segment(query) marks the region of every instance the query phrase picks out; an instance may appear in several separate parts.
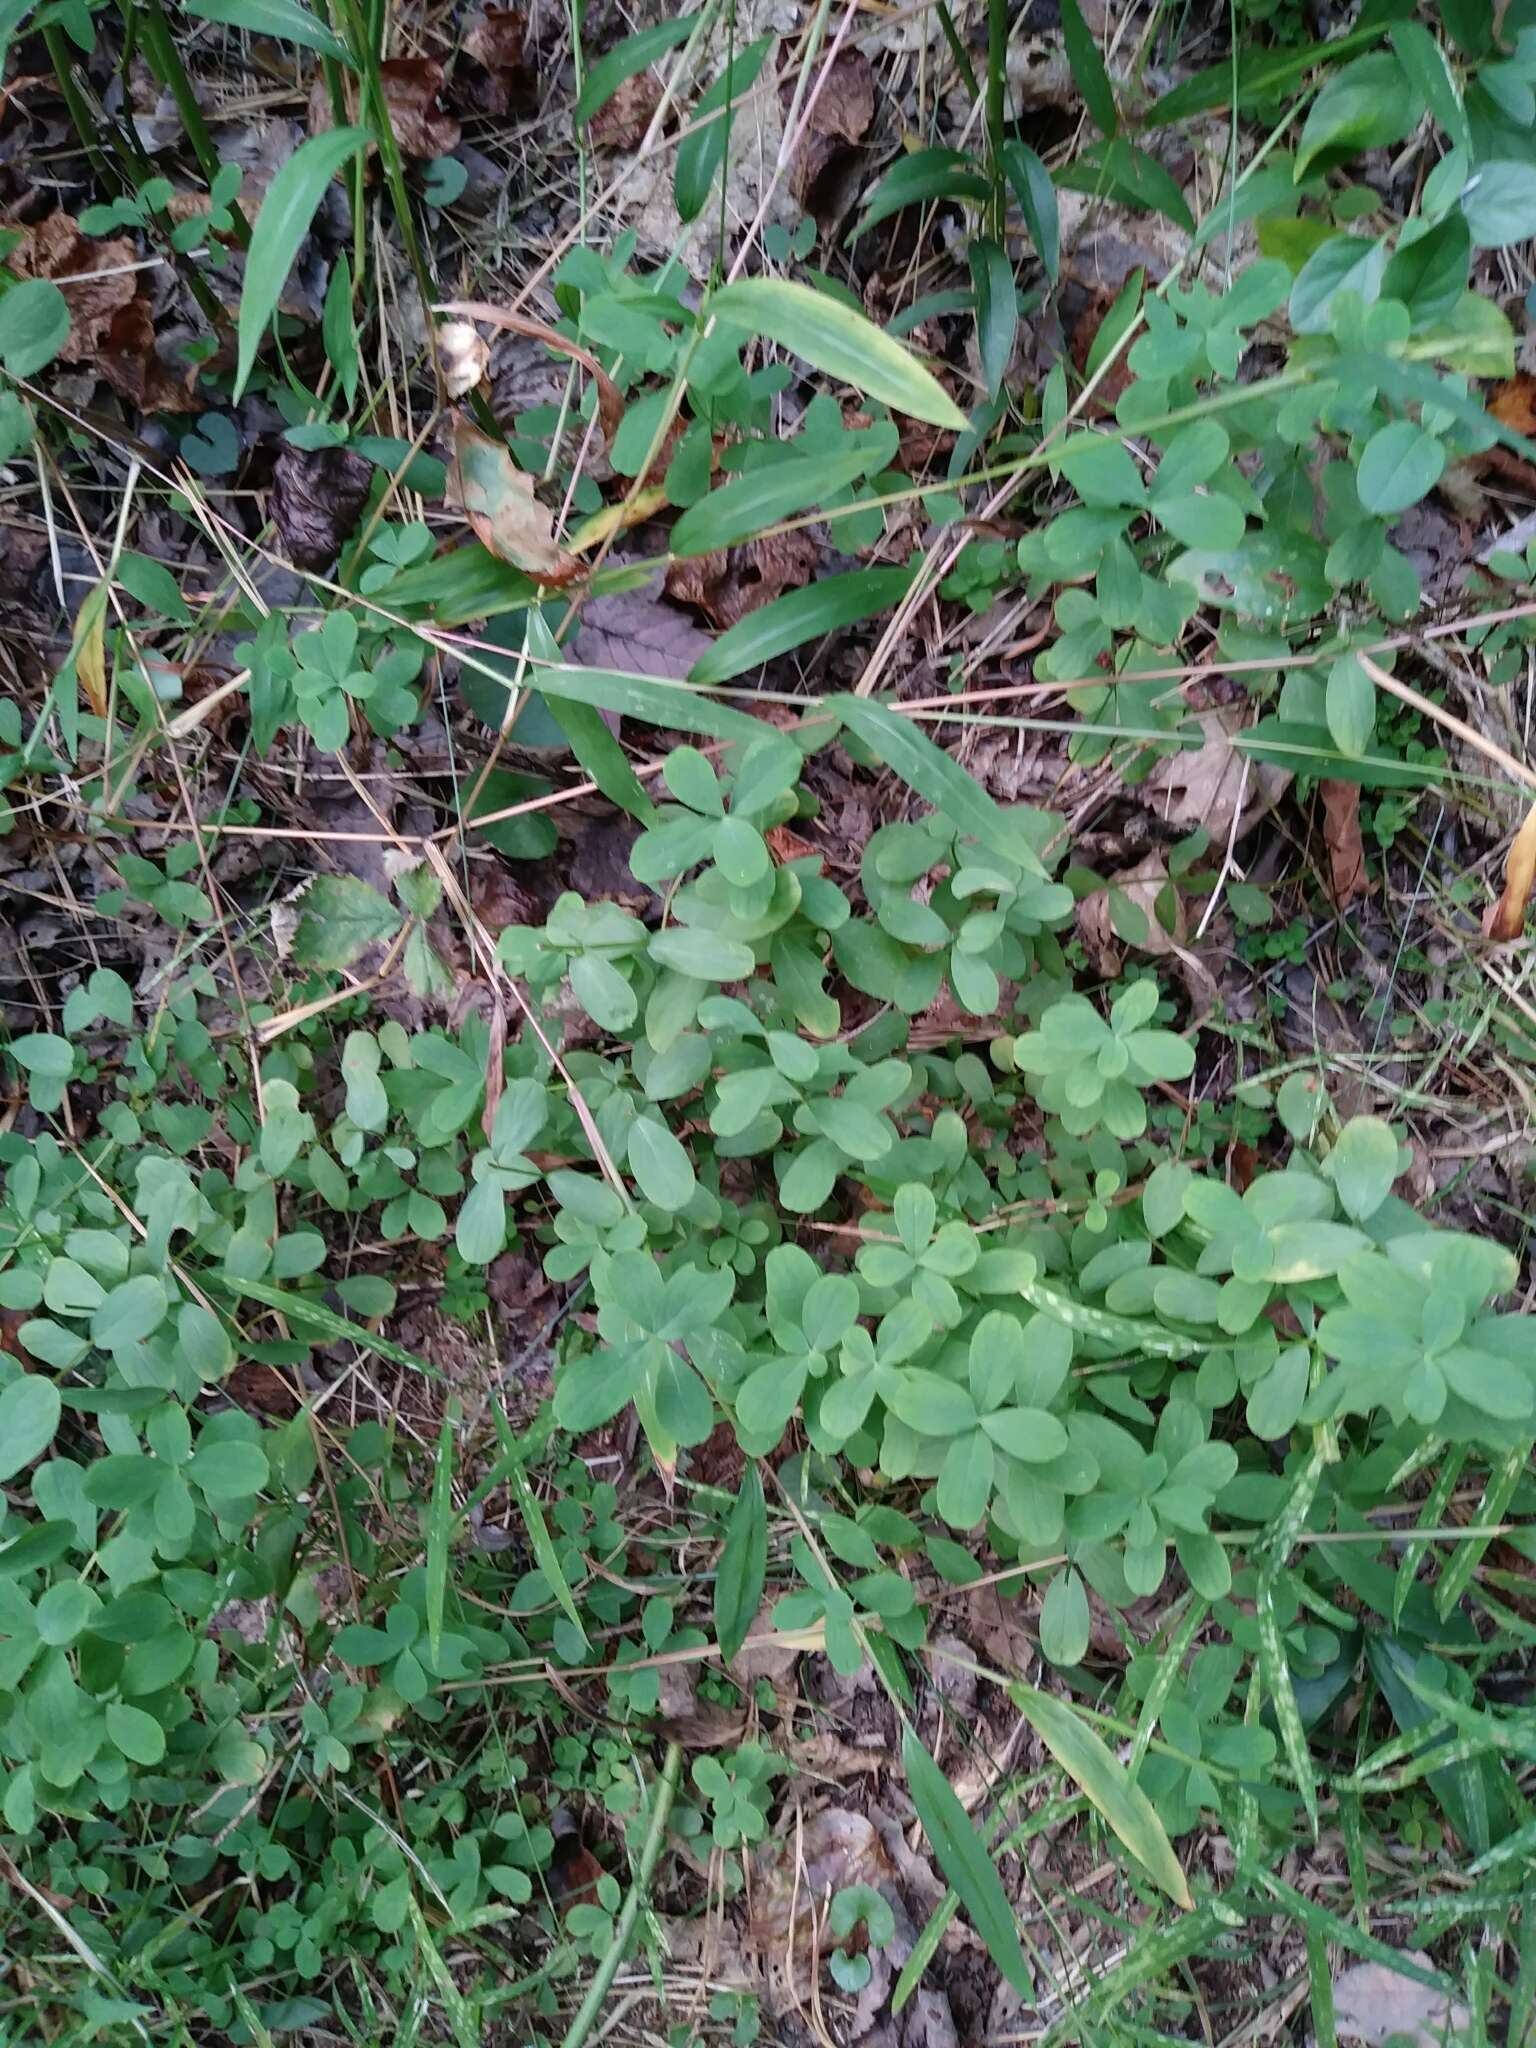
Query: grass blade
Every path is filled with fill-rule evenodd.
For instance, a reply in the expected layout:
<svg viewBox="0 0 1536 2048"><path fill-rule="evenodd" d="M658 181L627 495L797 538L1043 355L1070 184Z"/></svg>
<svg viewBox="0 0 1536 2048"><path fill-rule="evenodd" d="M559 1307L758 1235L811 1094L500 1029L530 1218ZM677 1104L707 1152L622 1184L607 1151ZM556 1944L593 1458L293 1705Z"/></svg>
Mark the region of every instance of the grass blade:
<svg viewBox="0 0 1536 2048"><path fill-rule="evenodd" d="M755 1463L749 1463L744 1471L742 1489L731 1512L716 1575L714 1605L716 1630L723 1661L729 1665L743 1644L760 1607L766 1575L767 1525L762 1481Z"/></svg>
<svg viewBox="0 0 1536 2048"><path fill-rule="evenodd" d="M302 1322L321 1332L325 1341L347 1341L405 1368L419 1372L436 1381L442 1381L442 1372L424 1359L363 1326L336 1313L320 1302L268 1282L222 1271L205 1277L238 1296L250 1298L296 1322Z"/></svg>
<svg viewBox="0 0 1536 2048"><path fill-rule="evenodd" d="M1261 1674L1274 1711L1283 1746L1305 1810L1314 1841L1318 1838L1319 1818L1318 1793L1310 1753L1288 1661L1280 1635L1274 1603L1274 1576L1267 1571L1260 1578L1255 1597L1260 1649Z"/></svg>
<svg viewBox="0 0 1536 2048"><path fill-rule="evenodd" d="M306 140L280 167L266 195L251 236L238 318L238 359L232 399L238 402L254 365L258 347L275 312L283 288L328 185L340 169L370 141L369 131L360 127L338 128Z"/></svg>
<svg viewBox="0 0 1536 2048"><path fill-rule="evenodd" d="M578 128L590 122L626 81L642 72L690 35L700 18L698 12L681 15L626 37L588 68L572 114Z"/></svg>
<svg viewBox="0 0 1536 2048"><path fill-rule="evenodd" d="M459 1403L450 1396L440 1428L427 1523L425 1603L429 1649L434 1665L438 1662L443 1632L448 1558L454 1520L451 1493L454 1458L454 1428L459 1416Z"/></svg>
<svg viewBox="0 0 1536 2048"><path fill-rule="evenodd" d="M1020 1943L1014 1911L1005 1894L996 1868L971 1820L936 1761L924 1748L910 1725L903 1737L903 1765L915 1808L944 1873L954 1889L995 1965L1011 1985L1027 1998L1033 1993L1032 1977Z"/></svg>
<svg viewBox="0 0 1536 2048"><path fill-rule="evenodd" d="M276 40L294 43L314 50L356 71L355 60L344 42L296 0L183 0L183 13Z"/></svg>
<svg viewBox="0 0 1536 2048"><path fill-rule="evenodd" d="M911 720L878 703L854 696L833 696L825 704L890 769L961 832L998 852L1032 875L1043 876L1044 868L1021 828L1008 817L985 790Z"/></svg>
<svg viewBox="0 0 1536 2048"><path fill-rule="evenodd" d="M854 571L825 579L785 593L729 627L689 671L689 681L699 686L724 682L830 632L878 614L899 602L911 585L915 571L909 568L884 567Z"/></svg>
<svg viewBox="0 0 1536 2048"><path fill-rule="evenodd" d="M867 474L873 460L868 446L862 445L822 457L798 457L733 479L713 491L678 517L670 537L673 556L704 555L739 542L782 520L821 503Z"/></svg>
<svg viewBox="0 0 1536 2048"><path fill-rule="evenodd" d="M576 1631L585 1653L589 1646L574 1597L537 1501L520 1461L510 1465L506 1476L526 1531L538 1567L549 1584L553 1596Z"/></svg>
<svg viewBox="0 0 1536 2048"><path fill-rule="evenodd" d="M1156 1809L1103 1742L1064 1700L1017 1682L1009 1686L1009 1694L1042 1739L1048 1750L1099 1812L1113 1832L1159 1886L1181 1907L1190 1908L1193 1902L1185 1875Z"/></svg>
<svg viewBox="0 0 1536 2048"><path fill-rule="evenodd" d="M898 412L956 432L966 429L967 419L933 375L900 345L861 313L808 286L780 278L756 277L726 285L710 297L707 308L713 315L778 343L826 374L847 383Z"/></svg>

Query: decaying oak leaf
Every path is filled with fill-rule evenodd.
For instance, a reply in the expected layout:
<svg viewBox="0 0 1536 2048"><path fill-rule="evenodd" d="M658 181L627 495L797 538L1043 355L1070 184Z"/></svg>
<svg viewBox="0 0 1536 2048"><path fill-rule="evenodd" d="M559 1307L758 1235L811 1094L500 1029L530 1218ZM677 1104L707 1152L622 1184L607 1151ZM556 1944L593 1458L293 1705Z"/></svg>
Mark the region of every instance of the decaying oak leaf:
<svg viewBox="0 0 1536 2048"><path fill-rule="evenodd" d="M1079 930L1098 973L1118 973L1122 949L1127 946L1145 954L1159 956L1177 952L1187 936L1184 907L1160 854L1150 854L1134 867L1111 877L1108 885L1083 897L1076 908Z"/></svg>
<svg viewBox="0 0 1536 2048"><path fill-rule="evenodd" d="M454 422L454 461L448 480L447 501L463 510L478 539L493 554L546 584L565 585L581 571L581 562L554 539L553 514L536 499L532 477L517 469L507 448L483 434L461 415Z"/></svg>
<svg viewBox="0 0 1536 2048"><path fill-rule="evenodd" d="M790 589L806 585L814 575L818 558L816 544L805 531L793 531L761 537L729 549L675 561L667 570L665 587L667 596L696 607L718 626L729 627Z"/></svg>
<svg viewBox="0 0 1536 2048"><path fill-rule="evenodd" d="M6 258L9 267L19 278L71 279L61 286L70 317L70 335L59 352L59 361L88 364L96 361L115 315L134 300L138 289L137 248L127 237L100 239L83 235L74 219L62 211L56 211L33 225L5 222L7 228L19 228L22 237Z"/></svg>
<svg viewBox="0 0 1536 2048"><path fill-rule="evenodd" d="M398 58L384 61L379 68L383 93L396 139L403 154L420 159L431 159L450 153L462 139L459 122L437 103L444 81L443 65L427 58Z"/></svg>
<svg viewBox="0 0 1536 2048"><path fill-rule="evenodd" d="M297 568L319 572L329 567L354 530L368 495L374 473L372 463L347 448L305 450L286 447L275 463L268 508L287 557Z"/></svg>
<svg viewBox="0 0 1536 2048"><path fill-rule="evenodd" d="M1324 813L1324 838L1329 857L1330 890L1337 907L1342 911L1368 891L1364 852L1359 819L1360 785L1349 781L1326 779L1319 784ZM1526 889L1531 885L1527 875Z"/></svg>
<svg viewBox="0 0 1536 2048"><path fill-rule="evenodd" d="M197 389L199 366L188 363L174 365L159 352L157 327L148 300L140 294L114 312L100 338L93 362L104 381L142 413L192 413L204 410L205 401Z"/></svg>
<svg viewBox="0 0 1536 2048"><path fill-rule="evenodd" d="M1536 873L1536 804L1527 813L1512 845L1508 860L1503 894L1488 915L1485 928L1488 936L1495 941L1506 942L1522 937L1526 911Z"/></svg>

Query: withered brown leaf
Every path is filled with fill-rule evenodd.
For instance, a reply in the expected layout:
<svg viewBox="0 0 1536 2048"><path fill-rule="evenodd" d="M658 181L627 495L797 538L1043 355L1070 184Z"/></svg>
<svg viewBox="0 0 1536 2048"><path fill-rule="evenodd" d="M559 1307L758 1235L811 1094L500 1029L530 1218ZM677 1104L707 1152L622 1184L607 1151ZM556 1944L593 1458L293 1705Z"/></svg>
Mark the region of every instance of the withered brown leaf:
<svg viewBox="0 0 1536 2048"><path fill-rule="evenodd" d="M379 67L383 93L396 139L404 155L428 160L450 153L461 140L460 123L438 103L444 80L443 65L428 58L397 58L384 61Z"/></svg>
<svg viewBox="0 0 1536 2048"><path fill-rule="evenodd" d="M1338 908L1343 910L1368 891L1364 852L1359 818L1360 784L1348 781L1325 779L1319 785L1324 811L1324 839L1329 855L1331 892Z"/></svg>
<svg viewBox="0 0 1536 2048"><path fill-rule="evenodd" d="M533 477L517 469L506 446L489 438L460 414L454 420L454 461L448 481L447 501L463 510L478 539L492 553L545 584L562 585L574 580L582 563L554 539L553 514L535 497Z"/></svg>
<svg viewBox="0 0 1536 2048"><path fill-rule="evenodd" d="M667 569L665 593L677 601L692 604L720 627L729 627L790 589L804 586L814 575L818 558L816 543L802 530L762 537L730 549L676 561Z"/></svg>

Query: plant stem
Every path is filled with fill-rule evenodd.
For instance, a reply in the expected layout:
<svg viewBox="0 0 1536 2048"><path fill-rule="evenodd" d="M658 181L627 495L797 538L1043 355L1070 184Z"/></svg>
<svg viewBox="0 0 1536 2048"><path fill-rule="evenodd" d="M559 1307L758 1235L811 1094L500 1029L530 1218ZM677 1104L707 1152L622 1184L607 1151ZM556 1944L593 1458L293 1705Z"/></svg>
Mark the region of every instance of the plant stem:
<svg viewBox="0 0 1536 2048"><path fill-rule="evenodd" d="M988 0L988 42L986 115L993 187L992 207L995 234L1001 242L1006 210L1006 190L1002 156L1006 115L1006 48L1008 35L1007 0Z"/></svg>
<svg viewBox="0 0 1536 2048"><path fill-rule="evenodd" d="M221 161L184 65L171 37L160 0L143 0L139 21L147 58L153 71L172 94L191 146L210 191L221 168ZM249 247L250 228L238 199L230 198L228 205L234 239L242 249ZM125 15L131 10L132 0L121 0Z"/></svg>
<svg viewBox="0 0 1536 2048"><path fill-rule="evenodd" d="M633 1881L616 1924L612 1944L598 1965L589 1989L565 2036L561 2048L582 2048L610 1989L626 1951L642 1902L647 1894L665 1836L666 1824L677 1791L681 1762L681 1745L669 1743L658 1783L650 1823Z"/></svg>
<svg viewBox="0 0 1536 2048"><path fill-rule="evenodd" d="M117 167L101 149L96 139L97 123L78 85L70 52L61 29L50 24L41 31L58 84L83 152L105 187L112 192L121 193L128 188Z"/></svg>

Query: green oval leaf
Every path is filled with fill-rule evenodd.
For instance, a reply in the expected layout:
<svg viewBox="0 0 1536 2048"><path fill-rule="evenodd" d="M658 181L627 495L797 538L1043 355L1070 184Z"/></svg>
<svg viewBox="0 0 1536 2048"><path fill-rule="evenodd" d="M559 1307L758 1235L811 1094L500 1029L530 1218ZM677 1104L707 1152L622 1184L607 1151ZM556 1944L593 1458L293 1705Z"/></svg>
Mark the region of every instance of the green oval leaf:
<svg viewBox="0 0 1536 2048"><path fill-rule="evenodd" d="M707 310L716 317L752 331L797 354L821 372L845 382L899 412L951 430L963 431L967 424L964 414L925 367L865 315L810 287L784 279L759 277L730 283L711 296Z"/></svg>
<svg viewBox="0 0 1536 2048"><path fill-rule="evenodd" d="M238 317L238 362L232 398L238 400L249 378L259 346L316 211L333 176L371 140L368 129L347 126L307 139L280 167L266 195L251 236Z"/></svg>
<svg viewBox="0 0 1536 2048"><path fill-rule="evenodd" d="M1379 429L1369 440L1361 456L1357 476L1357 493L1366 509L1380 516L1397 515L1420 501L1440 479L1446 464L1446 451L1442 443L1413 422L1401 419Z"/></svg>
<svg viewBox="0 0 1536 2048"><path fill-rule="evenodd" d="M61 1416L61 1399L54 1383L37 1374L27 1373L12 1381L0 1394L0 1480L5 1480L34 1462L54 1439Z"/></svg>
<svg viewBox="0 0 1536 2048"><path fill-rule="evenodd" d="M749 1461L744 1471L741 1488L727 1524L726 1538L717 1567L714 1603L715 1623L722 1659L729 1666L744 1642L761 1605L766 1575L767 1525L762 1481L756 1463Z"/></svg>
<svg viewBox="0 0 1536 2048"><path fill-rule="evenodd" d="M990 1957L1005 1979L1026 1997L1032 1994L1032 1979L1020 1945L1015 1916L997 1872L976 1829L936 1761L924 1747L909 1725L904 1732L902 1755L912 1801L946 1878L954 1889Z"/></svg>
<svg viewBox="0 0 1536 2048"><path fill-rule="evenodd" d="M70 337L70 320L68 306L60 286L47 279L31 279L11 285L0 299L0 361L11 375L20 379L31 376L51 362Z"/></svg>
<svg viewBox="0 0 1536 2048"><path fill-rule="evenodd" d="M1055 1759L1079 1787L1126 1848L1136 1857L1156 1883L1182 1908L1190 1908L1193 1902L1185 1875L1154 1806L1094 1731L1062 1699L1016 1682L1007 1689Z"/></svg>

